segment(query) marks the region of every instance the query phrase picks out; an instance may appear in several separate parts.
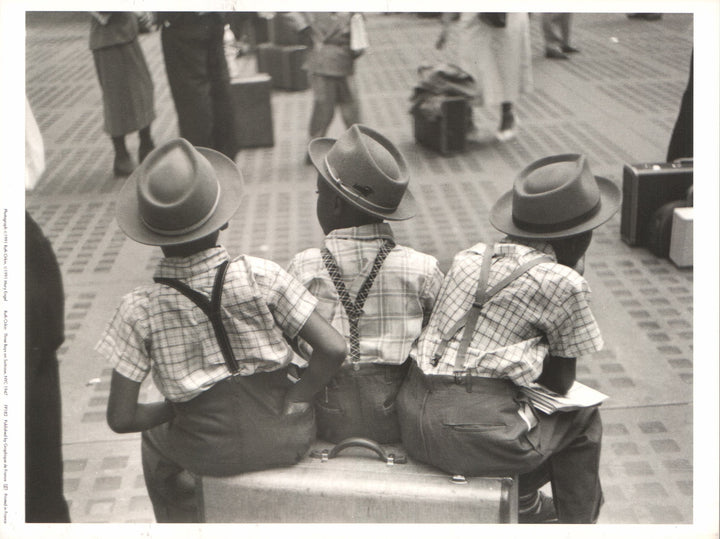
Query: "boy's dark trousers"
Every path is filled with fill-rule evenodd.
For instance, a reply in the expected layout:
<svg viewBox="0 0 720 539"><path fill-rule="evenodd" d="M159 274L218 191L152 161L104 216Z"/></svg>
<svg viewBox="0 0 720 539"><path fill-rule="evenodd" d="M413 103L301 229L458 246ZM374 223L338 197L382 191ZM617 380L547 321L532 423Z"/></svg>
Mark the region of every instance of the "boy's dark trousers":
<svg viewBox="0 0 720 539"><path fill-rule="evenodd" d="M153 507L157 522L199 522L200 509L192 474L202 476L230 476L245 472L295 464L304 457L315 437L314 413L311 406L307 412L285 415L281 413L285 394L291 385L285 368L274 372L227 378L188 402L173 404L175 419L142 433L142 462L146 485Z"/></svg>
<svg viewBox="0 0 720 539"><path fill-rule="evenodd" d="M409 361L401 365L384 365L368 363L357 364L357 370L350 366L343 366L339 373L324 390L316 395L315 404L318 437L329 442L337 443L348 437L360 437L369 438L379 443L395 443L401 439L396 406L396 397L407 372Z"/></svg>
<svg viewBox="0 0 720 539"><path fill-rule="evenodd" d="M598 408L593 407L548 415L535 410L537 424L531 431L517 411L526 400L518 387L508 380L474 377L469 380L463 376L456 381L453 376L427 376L414 364L397 398L403 444L410 455L419 460L436 466L450 473L468 476L483 476L519 474L519 495L530 494L550 480L559 521L563 523L596 523L603 500L599 476L599 467L602 427Z"/></svg>

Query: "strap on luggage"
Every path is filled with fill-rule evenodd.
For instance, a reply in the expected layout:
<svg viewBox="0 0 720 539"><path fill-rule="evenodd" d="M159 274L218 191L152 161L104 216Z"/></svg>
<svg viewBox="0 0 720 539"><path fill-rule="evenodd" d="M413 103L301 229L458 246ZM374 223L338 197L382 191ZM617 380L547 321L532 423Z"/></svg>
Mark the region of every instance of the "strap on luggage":
<svg viewBox="0 0 720 539"><path fill-rule="evenodd" d="M360 288L354 303L350 298L348 291L343 281L341 272L332 254L325 246L321 252L323 261L337 291L343 306L349 318L350 330L350 359L353 366L360 360L359 341L359 332L358 325L359 319L363 312L362 309L371 287L386 257L395 246L395 242L390 239L385 239L377 254L371 270Z"/></svg>
<svg viewBox="0 0 720 539"><path fill-rule="evenodd" d="M449 342L464 325L464 330L457 353L455 362L454 373L458 382L463 374L467 374L469 384L470 378L470 372L464 367L465 357L471 340L483 305L488 300L534 266L546 262L553 262L552 258L546 255L539 256L519 266L509 275L488 289L487 284L492 260L496 254L496 246L493 244L492 248L486 247L484 254L474 301L469 312L447 331L444 334L432 361L432 366L437 366L445 351Z"/></svg>
<svg viewBox="0 0 720 539"><path fill-rule="evenodd" d="M212 295L210 300L199 292L189 287L180 280L171 278L153 278L156 283L170 286L195 303L210 319L216 338L226 364L232 375L239 371L239 366L231 346L227 332L223 324L221 314L221 298L229 261L225 261L218 267L213 286Z"/></svg>

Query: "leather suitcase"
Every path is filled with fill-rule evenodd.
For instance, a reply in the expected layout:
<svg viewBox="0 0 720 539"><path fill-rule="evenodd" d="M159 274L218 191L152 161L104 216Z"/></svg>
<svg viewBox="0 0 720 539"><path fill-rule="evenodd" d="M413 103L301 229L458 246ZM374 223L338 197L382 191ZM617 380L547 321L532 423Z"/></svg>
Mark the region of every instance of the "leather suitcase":
<svg viewBox="0 0 720 539"><path fill-rule="evenodd" d="M420 110L413 110L414 130L414 138L419 143L442 154L447 154L465 149L467 129L471 112L467 99L460 97L448 97L443 99L440 116L431 120Z"/></svg>
<svg viewBox="0 0 720 539"><path fill-rule="evenodd" d="M240 148L261 147L270 147L274 145L274 137L271 104L270 98L272 83L271 77L265 73L261 73L254 76L231 80L231 89L235 114L235 130Z"/></svg>
<svg viewBox="0 0 720 539"><path fill-rule="evenodd" d="M660 163L626 164L623 169L623 173L621 217L621 226L620 231L622 240L630 246L648 246L650 230L655 212L666 203L687 198L687 192L693 181L693 169L692 160L679 160L672 163Z"/></svg>
<svg viewBox="0 0 720 539"><path fill-rule="evenodd" d="M298 24L292 14L284 13L276 13L273 17L269 19L269 41L277 45L303 45L301 35L298 29Z"/></svg>
<svg viewBox="0 0 720 539"><path fill-rule="evenodd" d="M205 477L199 479L204 522L290 523L517 523L517 479L509 477L497 478L451 476L434 468L409 460L398 446L380 446L367 439L350 438L334 446L318 441L308 456L297 465L223 478Z"/></svg>
<svg viewBox="0 0 720 539"><path fill-rule="evenodd" d="M306 90L309 85L307 72L303 69L308 47L300 45L278 45L270 43L259 44L257 51L257 71L270 74L274 88L289 90Z"/></svg>

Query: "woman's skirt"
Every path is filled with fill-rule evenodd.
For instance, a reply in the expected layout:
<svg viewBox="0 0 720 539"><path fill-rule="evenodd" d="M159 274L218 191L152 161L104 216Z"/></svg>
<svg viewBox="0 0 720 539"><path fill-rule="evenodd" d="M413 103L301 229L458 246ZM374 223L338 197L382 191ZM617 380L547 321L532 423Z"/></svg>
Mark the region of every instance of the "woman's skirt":
<svg viewBox="0 0 720 539"><path fill-rule="evenodd" d="M128 43L93 50L96 69L103 96L104 114L104 129L112 137L125 135L139 130L149 125L155 119L153 82L138 39Z"/></svg>

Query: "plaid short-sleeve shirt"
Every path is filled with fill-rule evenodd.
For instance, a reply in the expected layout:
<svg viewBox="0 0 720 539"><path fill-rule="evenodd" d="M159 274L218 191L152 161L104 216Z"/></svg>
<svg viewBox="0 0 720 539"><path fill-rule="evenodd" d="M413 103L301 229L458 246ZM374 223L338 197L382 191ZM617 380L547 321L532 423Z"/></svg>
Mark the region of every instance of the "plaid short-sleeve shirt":
<svg viewBox="0 0 720 539"><path fill-rule="evenodd" d="M96 347L97 351L106 358L121 375L140 383L152 371L153 381L164 396L173 401L187 401L230 375L209 319L192 301L170 287L158 284L139 287L124 297ZM222 296L222 318L242 375L273 371L288 365L292 358L292 351L283 336L295 338L314 310L317 300L296 280L272 261L241 255L229 264ZM224 248L216 247L188 257L163 258L154 277L175 278L209 298L213 287L216 269L230 257Z"/></svg>
<svg viewBox="0 0 720 539"><path fill-rule="evenodd" d="M359 322L360 344L360 363L401 364L408 358L411 347L430 317L443 277L435 258L402 245L396 245L386 258L369 292ZM351 299L355 299L372 266L379 249L385 239L394 239L390 224L382 223L335 230L326 235L324 244L336 260ZM320 249L312 248L296 254L288 268L288 272L299 280L318 300L318 313L327 319L349 341L350 329L349 320L332 280L324 264ZM301 343L302 354L307 357L309 350Z"/></svg>
<svg viewBox="0 0 720 539"><path fill-rule="evenodd" d="M598 325L589 307L590 291L585 279L571 268L554 262L545 262L533 267L486 302L481 310L463 366L476 376L509 379L519 385L526 385L539 377L547 353L561 357L575 357L600 350L603 344ZM441 288L432 317L411 354L425 374L446 375L454 373L457 352L463 333L462 328L450 339L436 367L432 361L444 335L469 312L474 299L486 245L478 244L457 254ZM511 243L507 240L499 244L491 267L488 286L492 286L510 274L520 265L543 254L555 257L552 247L544 242Z"/></svg>

